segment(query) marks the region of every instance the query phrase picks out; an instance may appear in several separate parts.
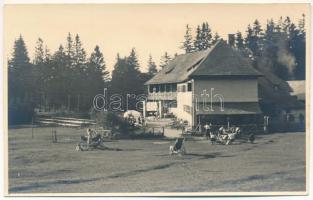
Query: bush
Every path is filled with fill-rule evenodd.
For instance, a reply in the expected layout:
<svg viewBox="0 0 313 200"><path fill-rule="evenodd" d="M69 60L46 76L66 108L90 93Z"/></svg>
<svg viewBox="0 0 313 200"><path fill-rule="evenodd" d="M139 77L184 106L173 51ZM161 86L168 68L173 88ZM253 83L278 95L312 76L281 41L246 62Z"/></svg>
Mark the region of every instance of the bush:
<svg viewBox="0 0 313 200"><path fill-rule="evenodd" d="M127 134L132 130L132 126L125 120L113 112L105 112L101 111L103 112L94 112L92 113L92 117L96 122L97 125L104 128L105 129L109 129L113 131L111 132L119 132L122 134Z"/></svg>

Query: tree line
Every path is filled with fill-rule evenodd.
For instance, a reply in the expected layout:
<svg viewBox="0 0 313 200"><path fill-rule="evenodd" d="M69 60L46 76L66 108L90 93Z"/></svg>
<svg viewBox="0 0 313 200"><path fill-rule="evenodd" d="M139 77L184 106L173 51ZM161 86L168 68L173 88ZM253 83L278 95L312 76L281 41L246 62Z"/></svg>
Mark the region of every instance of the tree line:
<svg viewBox="0 0 313 200"><path fill-rule="evenodd" d="M257 18L250 26L250 23L247 27L245 36L239 31L233 34L233 41L229 41L242 55L251 59L255 68L270 70L283 80L305 80L305 42L306 38L305 25L305 16L303 13L302 17L297 24L291 21L290 17L280 17L276 23L273 19L267 20L266 27L263 28ZM210 27L207 22L203 22L202 25L198 25L194 35L191 28L187 23L183 42L181 48L187 53L199 51L208 49L217 42L221 38L217 32L213 35Z"/></svg>
<svg viewBox="0 0 313 200"><path fill-rule="evenodd" d="M8 62L8 82L9 122L16 123L29 120L33 114L34 108L44 111L62 111L80 113L87 113L92 109L94 95L102 93L104 88L108 88L108 96L118 94L125 98L129 94L141 94L145 93L144 83L152 77L161 69L167 65L177 54L171 56L166 51L161 58L159 68L150 54L147 65L148 72L142 72L135 48L131 49L128 56L122 57L117 53L114 68L110 76L102 53L99 46L95 46L91 54L87 55L78 33L74 37L70 32L66 38L66 44L62 45L52 54L42 39L38 38L35 48L35 55L33 59L29 58L25 42L21 35L14 43L12 56ZM245 36L239 30L234 36L233 47L245 56L251 59L256 68L268 69L284 80L296 79L301 80L305 79L305 23L303 14L297 25L291 21L289 17L281 18L276 22L268 20L264 29L258 20L254 21L252 25L248 25ZM194 35L190 26L186 25L184 40L180 48L186 53L190 53L207 49L211 47L221 38L217 32L213 34L209 23L205 22L197 26ZM125 99L121 105L122 110L135 108L136 100L127 105Z"/></svg>
<svg viewBox="0 0 313 200"><path fill-rule="evenodd" d="M157 66L150 55L148 63L148 72L141 72L136 52L134 47L128 56L121 58L118 53L112 74L112 77L110 77L103 55L98 44L88 57L78 34L74 38L70 32L66 39L66 44L59 46L57 51L51 53L40 37L36 42L34 59L32 61L28 55L28 51L22 35L14 42L12 57L8 62L8 91L9 113L9 120L11 123L28 121L33 114L35 108L42 111L46 111L50 112L54 111L73 112L88 112L92 109L94 96L98 94L103 94L104 88L108 88L109 94L119 94L123 96L127 94L141 94L145 92L143 84L157 72ZM123 102L122 109L126 106Z"/></svg>

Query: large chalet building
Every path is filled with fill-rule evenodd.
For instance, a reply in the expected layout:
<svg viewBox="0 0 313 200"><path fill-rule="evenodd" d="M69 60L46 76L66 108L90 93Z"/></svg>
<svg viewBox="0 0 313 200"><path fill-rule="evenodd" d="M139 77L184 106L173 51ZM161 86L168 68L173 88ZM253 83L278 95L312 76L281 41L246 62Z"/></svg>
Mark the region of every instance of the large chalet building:
<svg viewBox="0 0 313 200"><path fill-rule="evenodd" d="M186 121L188 125L194 127L200 124L211 123L215 125L228 124L246 124L257 123L258 120L263 120L262 113L259 106L259 102L258 79L264 75L253 67L250 62L243 57L238 51L224 41L221 40L209 49L203 51L188 53L183 55L179 55L174 59L151 79L145 83L148 90L148 98L144 105L144 115L148 116L152 114L162 117L166 117L166 115L173 114L179 119Z"/></svg>

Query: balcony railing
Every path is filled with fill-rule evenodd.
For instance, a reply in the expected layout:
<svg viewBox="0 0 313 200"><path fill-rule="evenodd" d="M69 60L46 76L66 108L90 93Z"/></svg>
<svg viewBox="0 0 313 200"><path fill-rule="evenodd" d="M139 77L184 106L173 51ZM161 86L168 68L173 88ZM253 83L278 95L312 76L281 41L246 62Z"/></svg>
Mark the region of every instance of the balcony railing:
<svg viewBox="0 0 313 200"><path fill-rule="evenodd" d="M148 100L176 100L177 98L177 92L155 92L151 93L148 93Z"/></svg>

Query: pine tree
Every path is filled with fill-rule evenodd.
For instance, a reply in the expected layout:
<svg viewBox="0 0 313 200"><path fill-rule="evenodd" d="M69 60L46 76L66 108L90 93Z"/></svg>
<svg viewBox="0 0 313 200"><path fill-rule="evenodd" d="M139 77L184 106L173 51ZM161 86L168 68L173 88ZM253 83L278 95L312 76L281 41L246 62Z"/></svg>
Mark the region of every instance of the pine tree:
<svg viewBox="0 0 313 200"><path fill-rule="evenodd" d="M172 59L168 53L166 51L163 56L161 58L160 65L161 69L162 69L169 64L170 60Z"/></svg>
<svg viewBox="0 0 313 200"><path fill-rule="evenodd" d="M305 71L306 61L306 41L305 22L305 15L303 14L301 19L300 20L298 25L298 29L294 28L290 29L292 30L292 34L290 45L292 54L295 56L296 60L296 66L294 72L294 78L298 80L305 80L305 75L306 75Z"/></svg>
<svg viewBox="0 0 313 200"><path fill-rule="evenodd" d="M277 27L274 22L273 19L271 19L267 21L267 23L264 37L266 41L272 41L273 39L273 34L274 34L276 30L275 31L275 27Z"/></svg>
<svg viewBox="0 0 313 200"><path fill-rule="evenodd" d="M194 41L194 45L195 51L199 51L207 49L211 47L212 43L212 35L211 30L207 22L203 22L201 28L199 27L201 26L197 26L196 35L196 37Z"/></svg>
<svg viewBox="0 0 313 200"><path fill-rule="evenodd" d="M48 76L45 79L44 85L45 87L43 97L45 101L48 99L49 104L56 109L60 108L64 109L65 108L71 108L68 101L68 97L71 93L72 88L70 84L71 84L71 69L67 67L68 61L68 55L66 51L62 45L60 45L57 51L51 56L51 61L46 63L47 67L47 72ZM41 102L44 103L46 102Z"/></svg>
<svg viewBox="0 0 313 200"><path fill-rule="evenodd" d="M181 49L184 49L185 51L185 53L189 53L193 51L194 51L193 42L192 40L191 29L187 23L186 28L186 30L184 38L185 39L182 46L181 45Z"/></svg>
<svg viewBox="0 0 313 200"><path fill-rule="evenodd" d="M74 44L74 55L73 57L74 61L74 65L76 65L76 66L81 68L84 69L86 62L86 53L83 47L82 48L82 43L78 34L76 34Z"/></svg>
<svg viewBox="0 0 313 200"><path fill-rule="evenodd" d="M67 40L67 42L65 50L66 54L68 58L67 58L69 67L72 67L71 64L72 66L75 52L73 41L71 34L72 33L68 33Z"/></svg>
<svg viewBox="0 0 313 200"><path fill-rule="evenodd" d="M33 68L29 58L25 43L23 38L20 34L20 36L14 43L12 58L8 62L8 120L9 124L27 123L30 122L33 116L34 108L34 91L33 72Z"/></svg>
<svg viewBox="0 0 313 200"><path fill-rule="evenodd" d="M258 38L259 40L258 36L260 33L260 29L257 22L256 24L255 22L254 28L251 28L250 24L248 25L247 30L247 34L245 39L245 43L247 48L250 49L253 54L253 56L257 56L259 52L258 49L259 51Z"/></svg>
<svg viewBox="0 0 313 200"><path fill-rule="evenodd" d="M202 32L200 27L198 24L196 31L196 37L194 41L194 47L195 51L199 51L203 50L202 41L201 37L202 38L201 34L202 36Z"/></svg>
<svg viewBox="0 0 313 200"><path fill-rule="evenodd" d="M130 71L134 71L135 73L139 72L139 64L137 56L135 49L136 48L132 48L131 52L128 58L127 57L127 62L130 67Z"/></svg>
<svg viewBox="0 0 313 200"><path fill-rule="evenodd" d="M302 14L302 17L299 21L298 25L300 33L301 34L305 33L305 14Z"/></svg>
<svg viewBox="0 0 313 200"><path fill-rule="evenodd" d="M262 32L263 30L259 21L256 19L253 24L253 28L252 31L254 36L258 38L260 38L262 36Z"/></svg>
<svg viewBox="0 0 313 200"><path fill-rule="evenodd" d="M280 17L277 24L277 31L280 32L282 31L283 25L283 18L281 15Z"/></svg>
<svg viewBox="0 0 313 200"><path fill-rule="evenodd" d="M40 38L39 37L36 43L35 51L34 64L43 63L45 59L45 51L43 42L44 41Z"/></svg>
<svg viewBox="0 0 313 200"><path fill-rule="evenodd" d="M81 90L78 97L80 101L78 105L79 107L76 109L88 111L89 110L92 104L93 99L97 94L102 93L103 93L104 88L108 86L109 77L109 73L106 69L104 60L102 52L100 50L99 46L97 45L94 49L89 58L86 65L86 69L83 73L85 78L84 80L84 84L81 86Z"/></svg>
<svg viewBox="0 0 313 200"><path fill-rule="evenodd" d="M244 40L242 36L241 32L238 31L236 34L235 40L235 44L238 49L244 49Z"/></svg>
<svg viewBox="0 0 313 200"><path fill-rule="evenodd" d="M203 50L210 48L212 44L212 35L211 30L207 22L206 22L202 24L201 37L202 42L202 46Z"/></svg>
<svg viewBox="0 0 313 200"><path fill-rule="evenodd" d="M291 22L290 18L287 16L283 22L282 27L282 31L286 33L288 36L290 32Z"/></svg>
<svg viewBox="0 0 313 200"><path fill-rule="evenodd" d="M94 48L94 50L91 54L90 58L89 59L89 64L93 66L95 71L99 74L101 75L102 79L106 82L108 82L110 80L109 73L106 69L106 67L103 55L98 45Z"/></svg>
<svg viewBox="0 0 313 200"><path fill-rule="evenodd" d="M49 78L50 74L49 64L50 58L49 52L47 47L44 47L44 43L42 39L38 38L35 49L35 54L33 62L33 78L34 86L33 91L36 105L40 105L42 93L43 95L46 91L46 85L45 80Z"/></svg>
<svg viewBox="0 0 313 200"><path fill-rule="evenodd" d="M31 99L33 88L32 90L33 84L33 69L28 56L28 52L23 38L21 34L20 37L15 41L14 46L12 57L8 62L9 73L8 77L9 85L9 100L16 101L24 101L22 102L30 101Z"/></svg>
<svg viewBox="0 0 313 200"><path fill-rule="evenodd" d="M153 76L157 73L157 67L155 63L152 58L151 54L149 55L148 64L148 75L152 77Z"/></svg>

